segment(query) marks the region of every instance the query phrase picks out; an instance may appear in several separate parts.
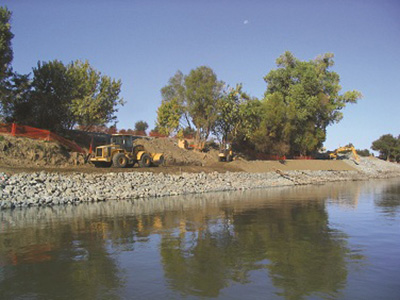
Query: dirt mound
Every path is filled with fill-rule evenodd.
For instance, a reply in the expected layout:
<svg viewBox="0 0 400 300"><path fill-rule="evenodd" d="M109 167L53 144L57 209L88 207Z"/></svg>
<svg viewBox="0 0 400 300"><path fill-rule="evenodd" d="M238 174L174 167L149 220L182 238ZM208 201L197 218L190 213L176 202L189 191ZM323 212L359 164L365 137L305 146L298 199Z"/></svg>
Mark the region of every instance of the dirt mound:
<svg viewBox="0 0 400 300"><path fill-rule="evenodd" d="M156 138L148 139L142 138L144 139L138 139L133 142L137 145L143 145L147 151L152 152L160 152L164 153L165 161L166 165L176 165L180 166L184 165L201 166L208 166L213 164L218 161L218 151L214 150L209 151L206 153L190 150L182 149L178 147L178 140L170 138Z"/></svg>
<svg viewBox="0 0 400 300"><path fill-rule="evenodd" d="M80 165L84 163L84 157L77 153L71 153L57 143L40 140L36 140L22 137L15 137L4 135L6 136L0 136L0 164L6 166L22 166L26 167L37 166L63 166Z"/></svg>
<svg viewBox="0 0 400 300"><path fill-rule="evenodd" d="M341 171L346 170L353 171L357 169L348 164L343 161L337 160L296 160L274 161L258 161L260 160L252 161L238 160L228 164L230 164L246 172L253 173L258 173L269 172L279 170L285 171L294 170L328 170Z"/></svg>

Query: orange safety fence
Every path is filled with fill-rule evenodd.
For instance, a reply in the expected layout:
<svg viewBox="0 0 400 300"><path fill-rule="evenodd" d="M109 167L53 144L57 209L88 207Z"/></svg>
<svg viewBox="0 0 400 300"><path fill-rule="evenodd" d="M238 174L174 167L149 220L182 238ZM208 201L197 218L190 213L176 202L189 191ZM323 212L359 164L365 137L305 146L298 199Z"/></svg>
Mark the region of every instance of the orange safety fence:
<svg viewBox="0 0 400 300"><path fill-rule="evenodd" d="M150 137L163 138L169 137L166 135L164 135L158 132L153 131L152 130L149 134Z"/></svg>
<svg viewBox="0 0 400 300"><path fill-rule="evenodd" d="M39 139L49 141L55 141L69 149L75 152L85 153L85 151L78 145L74 142L58 135L48 130L45 130L23 125L19 125L15 123L9 124L0 124L0 134L10 134L13 136L17 136L26 137L34 139Z"/></svg>

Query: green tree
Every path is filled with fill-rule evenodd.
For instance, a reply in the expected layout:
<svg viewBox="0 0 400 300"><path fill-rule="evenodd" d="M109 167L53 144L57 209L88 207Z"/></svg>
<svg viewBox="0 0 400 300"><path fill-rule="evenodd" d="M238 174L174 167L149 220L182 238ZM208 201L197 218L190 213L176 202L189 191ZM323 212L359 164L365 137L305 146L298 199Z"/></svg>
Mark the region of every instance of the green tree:
<svg viewBox="0 0 400 300"><path fill-rule="evenodd" d="M141 131L145 132L148 128L149 126L147 122L143 121L139 121L135 123L135 131Z"/></svg>
<svg viewBox="0 0 400 300"><path fill-rule="evenodd" d="M104 75L97 71L87 62L76 61L67 65L57 60L47 62L38 62L37 68L33 68L33 82L29 85L28 75L13 75L13 85L8 90L12 91L6 105L3 104L3 109L16 121L24 124L56 131L71 129L77 124L84 130L88 130L95 125L102 126L115 120L116 106L125 104L123 99L119 97L121 82ZM31 88L31 92L26 92L27 87Z"/></svg>
<svg viewBox="0 0 400 300"><path fill-rule="evenodd" d="M3 80L7 78L11 75L11 63L13 59L13 52L11 44L11 41L14 36L11 30L11 26L10 22L12 14L6 7L0 7L0 83L3 83Z"/></svg>
<svg viewBox="0 0 400 300"><path fill-rule="evenodd" d="M13 52L11 42L14 36L11 30L11 26L10 22L12 14L6 7L0 7L0 116L3 120L8 122L13 120L13 113L18 105L21 113L22 104L26 101L30 88L29 75L21 75L13 72L11 64L13 59Z"/></svg>
<svg viewBox="0 0 400 300"><path fill-rule="evenodd" d="M214 134L218 137L225 143L234 141L238 135L242 121L240 108L242 104L250 98L242 91L242 85L238 85L234 88L230 88L228 92L224 96L219 99L217 107L218 114L213 130Z"/></svg>
<svg viewBox="0 0 400 300"><path fill-rule="evenodd" d="M241 103L239 107L240 123L238 135L240 140L248 141L252 138L255 131L258 127L261 121L262 114L261 103L258 99L253 98Z"/></svg>
<svg viewBox="0 0 400 300"><path fill-rule="evenodd" d="M367 149L357 149L356 151L358 155L365 157L367 157L371 155L370 151Z"/></svg>
<svg viewBox="0 0 400 300"><path fill-rule="evenodd" d="M299 154L307 154L321 147L326 138L326 130L327 126L340 121L343 116L341 110L349 103L356 103L361 97L361 93L357 91L350 91L340 94L339 75L329 69L334 65L333 54L328 53L309 61L299 61L292 53L287 51L277 59L277 69L270 71L264 78L267 84L267 89L263 102L264 109L260 128L255 143L262 148L276 141L284 144L287 149L286 153ZM263 141L262 136L269 141Z"/></svg>
<svg viewBox="0 0 400 300"><path fill-rule="evenodd" d="M251 136L251 140L255 145L256 150L266 153L284 155L289 152L290 146L287 137L292 128L289 122L287 122L287 108L283 102L283 98L281 94L276 94L269 96L268 101L263 100L259 111L260 115L260 125L256 128Z"/></svg>
<svg viewBox="0 0 400 300"><path fill-rule="evenodd" d="M32 91L27 104L29 108L29 114L22 116L18 119L19 122L36 127L59 131L63 129L72 128L76 122L73 114L70 108L73 97L74 82L69 74L68 69L61 61L56 60L48 62L38 62L37 67L33 69Z"/></svg>
<svg viewBox="0 0 400 300"><path fill-rule="evenodd" d="M157 116L156 127L158 128L158 132L162 134L167 136L171 135L174 131L178 131L180 126L180 121L182 114L182 107L176 97L171 100L169 101L163 101L157 111Z"/></svg>
<svg viewBox="0 0 400 300"><path fill-rule="evenodd" d="M199 141L203 142L207 139L213 128L216 120L218 111L217 108L217 104L222 95L223 82L218 80L216 75L212 69L205 66L201 66L191 71L185 79L187 110L196 128L196 137Z"/></svg>
<svg viewBox="0 0 400 300"><path fill-rule="evenodd" d="M1 99L1 114L6 122L12 122L16 120L24 119L29 115L30 111L29 99L31 87L31 83L29 75L23 75L15 73L8 79L4 83L4 87Z"/></svg>
<svg viewBox="0 0 400 300"><path fill-rule="evenodd" d="M115 113L118 111L117 106L119 105L123 106L125 101L119 96L122 84L120 80L111 79L109 76L101 75L101 73L93 68L87 61L83 62L77 60L68 66L68 73L73 80L74 84L72 88L73 98L70 107L76 122L80 125L84 126L87 130L96 125L103 125L115 121L116 119Z"/></svg>
<svg viewBox="0 0 400 300"><path fill-rule="evenodd" d="M167 85L161 89L162 102L169 102L175 99L181 108L181 116L185 123L186 123L186 127L192 128L191 124L190 119L188 112L187 105L186 91L185 82L185 77L179 69L174 75L174 76L170 78Z"/></svg>
<svg viewBox="0 0 400 300"><path fill-rule="evenodd" d="M388 161L392 159L398 161L400 161L400 136L396 138L391 134L386 134L384 135L383 135L378 139L373 142L371 148L372 150L379 151L381 159L382 158L388 160Z"/></svg>

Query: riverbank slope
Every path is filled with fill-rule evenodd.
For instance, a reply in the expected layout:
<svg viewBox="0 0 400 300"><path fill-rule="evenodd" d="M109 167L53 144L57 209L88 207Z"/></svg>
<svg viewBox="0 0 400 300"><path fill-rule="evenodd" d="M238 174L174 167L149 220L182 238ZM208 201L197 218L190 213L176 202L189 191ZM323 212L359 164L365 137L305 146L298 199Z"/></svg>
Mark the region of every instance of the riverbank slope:
<svg viewBox="0 0 400 300"><path fill-rule="evenodd" d="M372 178L383 178L400 177L400 165L386 162L373 158L362 158L359 165L350 160L336 161L304 161L270 162L260 161L231 163L242 171L234 172L188 173L170 174L161 172L165 168L157 168L159 172L139 172L77 173L55 173L47 172L19 173L9 176L4 173L0 175L0 209L33 206L45 206L102 201L116 199L131 199L205 193L209 192L241 190L286 186L314 184L336 181L365 180ZM315 170L323 164L325 169ZM289 169L296 166L297 170Z"/></svg>

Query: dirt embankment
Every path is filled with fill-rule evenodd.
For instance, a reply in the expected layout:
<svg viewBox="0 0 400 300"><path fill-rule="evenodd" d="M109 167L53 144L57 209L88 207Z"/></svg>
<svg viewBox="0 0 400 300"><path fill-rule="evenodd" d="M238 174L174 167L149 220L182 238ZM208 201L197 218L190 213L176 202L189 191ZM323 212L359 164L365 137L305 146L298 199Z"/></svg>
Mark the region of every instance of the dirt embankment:
<svg viewBox="0 0 400 300"><path fill-rule="evenodd" d="M297 160L275 161L248 161L241 159L231 162L218 162L218 151L212 150L206 153L182 149L177 146L177 140L171 139L139 139L134 142L142 145L150 152L163 152L165 157L165 167L141 168L136 167L123 169L105 168L95 168L90 164L84 164L84 156L81 154L68 152L65 148L56 143L19 137L5 136L0 136L0 172L11 173L46 171L67 173L71 172L94 173L125 172L144 172L177 174L181 173L218 172L241 172L254 173L300 171L358 171L366 174L371 177L378 177L383 174L392 173L400 173L400 165L386 162L372 158L363 158L358 165L352 159L334 160Z"/></svg>
<svg viewBox="0 0 400 300"><path fill-rule="evenodd" d="M55 142L51 142L20 137L14 137L6 135L0 137L0 167L22 167L27 168L34 167L62 167L82 165L84 164L84 156L77 153L70 152L62 146Z"/></svg>

